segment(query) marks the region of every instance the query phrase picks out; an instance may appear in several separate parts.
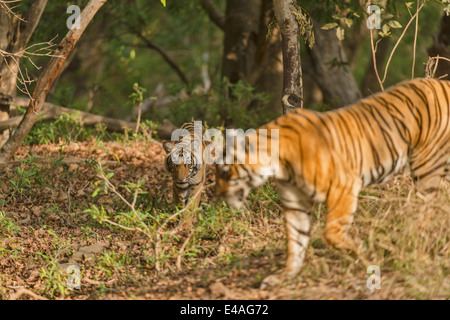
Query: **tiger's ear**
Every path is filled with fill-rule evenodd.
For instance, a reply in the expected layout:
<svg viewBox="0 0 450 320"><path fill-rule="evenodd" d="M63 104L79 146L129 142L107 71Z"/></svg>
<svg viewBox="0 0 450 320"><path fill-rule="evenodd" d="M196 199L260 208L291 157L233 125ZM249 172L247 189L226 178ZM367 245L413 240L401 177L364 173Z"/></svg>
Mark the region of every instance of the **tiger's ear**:
<svg viewBox="0 0 450 320"><path fill-rule="evenodd" d="M172 151L173 147L173 144L171 142L163 141L162 143L163 147L167 154L168 154Z"/></svg>

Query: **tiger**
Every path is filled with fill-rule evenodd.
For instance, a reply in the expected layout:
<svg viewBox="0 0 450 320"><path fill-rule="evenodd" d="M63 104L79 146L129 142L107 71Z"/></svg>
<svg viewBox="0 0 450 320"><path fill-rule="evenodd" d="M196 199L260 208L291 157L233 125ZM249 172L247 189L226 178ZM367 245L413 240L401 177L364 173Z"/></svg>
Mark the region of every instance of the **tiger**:
<svg viewBox="0 0 450 320"><path fill-rule="evenodd" d="M164 161L166 170L171 174L173 182L172 192L174 203L189 210L191 212L199 207L203 189L206 178L206 170L207 166L202 156L206 144L202 138L205 130L201 121L193 121L185 123L181 127L181 138L179 142L163 142L163 147L166 153ZM186 224L187 226L193 221L187 218ZM178 156L177 164L173 161L175 156ZM185 152L189 154L182 154Z"/></svg>
<svg viewBox="0 0 450 320"><path fill-rule="evenodd" d="M278 167L274 169L257 161L251 165L248 161L250 154L263 147L251 145L250 139L246 139L244 160L239 163L216 163L216 195L227 202L230 206L237 209L244 206L244 202L251 189L261 185L271 178L276 184L284 214L287 237L287 256L284 268L264 279L261 285L267 287L296 277L301 270L310 237L310 213L314 203L326 203L327 211L322 239L328 246L340 249L355 248L357 242L347 234L357 208L358 195L362 187L385 182L408 164L415 184L415 190L431 196L439 189L442 178L448 178L448 163L450 159L450 81L420 78L400 83L386 90L339 109L323 112L319 112L298 108L261 127L256 132L258 140L266 135L268 140L278 139ZM222 151L230 158L237 159L235 147ZM275 152L268 143L265 151ZM270 132L277 132L277 138Z"/></svg>

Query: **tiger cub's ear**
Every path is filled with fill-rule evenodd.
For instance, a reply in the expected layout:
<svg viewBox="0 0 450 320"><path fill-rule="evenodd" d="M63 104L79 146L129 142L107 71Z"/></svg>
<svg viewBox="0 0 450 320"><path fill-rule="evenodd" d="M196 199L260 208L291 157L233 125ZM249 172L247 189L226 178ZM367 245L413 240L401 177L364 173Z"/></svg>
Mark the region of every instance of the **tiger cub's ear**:
<svg viewBox="0 0 450 320"><path fill-rule="evenodd" d="M167 154L168 154L172 151L173 147L173 144L171 142L163 141L162 143L163 147Z"/></svg>

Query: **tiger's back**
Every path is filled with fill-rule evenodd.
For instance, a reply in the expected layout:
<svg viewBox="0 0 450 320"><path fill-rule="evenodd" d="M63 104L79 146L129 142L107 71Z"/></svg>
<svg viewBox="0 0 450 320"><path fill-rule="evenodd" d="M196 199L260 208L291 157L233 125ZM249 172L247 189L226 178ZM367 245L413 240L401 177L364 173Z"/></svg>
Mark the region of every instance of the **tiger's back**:
<svg viewBox="0 0 450 320"><path fill-rule="evenodd" d="M362 187L385 181L408 163L419 192L432 192L438 189L441 181L445 177L450 157L450 83L446 81L419 79L399 84L383 92L341 109L322 113L302 109L298 109L269 123L261 128L278 130L279 148L279 170L272 176L277 185L285 213L287 234L287 256L286 267L283 272L266 279L266 283L278 281L281 275L291 277L297 274L300 270L309 240L311 208L314 202L325 202L328 210L323 238L329 245L339 248L355 248L355 243L346 235L357 207L358 194ZM263 165L257 164L245 164L217 165L216 192L236 207L241 206L251 188L262 184L269 176Z"/></svg>
<svg viewBox="0 0 450 320"><path fill-rule="evenodd" d="M330 186L319 182L327 180L349 184L345 181L350 175L352 179L360 179L358 183L362 187L385 181L408 163L411 165L411 172L419 188L425 191L432 191L438 188L440 180L444 173L450 150L450 82L434 80L416 80L397 85L386 92L381 93L344 108L322 113L299 109L266 125L267 128L278 128L280 132L280 158L292 162L298 159L298 171L291 173L311 183L311 189L320 193L327 193ZM283 148L295 135L298 140L299 148Z"/></svg>

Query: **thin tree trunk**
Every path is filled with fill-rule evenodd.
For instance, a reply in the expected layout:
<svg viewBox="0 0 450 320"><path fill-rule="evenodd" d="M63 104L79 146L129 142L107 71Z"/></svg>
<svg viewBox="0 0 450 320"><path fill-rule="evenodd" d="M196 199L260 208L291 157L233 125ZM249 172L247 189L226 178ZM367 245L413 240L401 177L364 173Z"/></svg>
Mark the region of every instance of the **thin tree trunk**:
<svg viewBox="0 0 450 320"><path fill-rule="evenodd" d="M284 114L291 111L299 107L303 107L303 94L302 75L300 51L299 27L296 19L292 12L295 7L295 2L292 0L273 0L275 16L281 31L282 42L283 60L284 73L283 78L283 89L282 100L283 112Z"/></svg>
<svg viewBox="0 0 450 320"><path fill-rule="evenodd" d="M27 135L37 120L40 112L50 89L52 85L62 68L67 58L73 49L75 45L98 10L102 7L107 0L90 0L81 14L81 24L80 29L74 29L70 30L62 41L59 46L60 49L50 61L45 68L37 81L30 104L24 117L18 128L14 131L9 139L5 144L0 151L0 163L5 163L13 156L15 152Z"/></svg>

